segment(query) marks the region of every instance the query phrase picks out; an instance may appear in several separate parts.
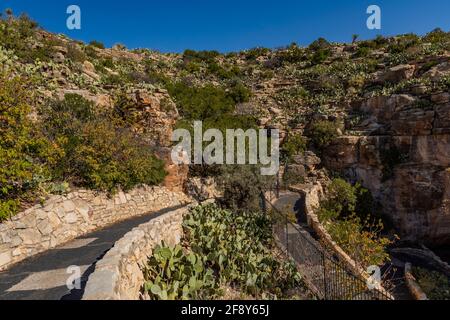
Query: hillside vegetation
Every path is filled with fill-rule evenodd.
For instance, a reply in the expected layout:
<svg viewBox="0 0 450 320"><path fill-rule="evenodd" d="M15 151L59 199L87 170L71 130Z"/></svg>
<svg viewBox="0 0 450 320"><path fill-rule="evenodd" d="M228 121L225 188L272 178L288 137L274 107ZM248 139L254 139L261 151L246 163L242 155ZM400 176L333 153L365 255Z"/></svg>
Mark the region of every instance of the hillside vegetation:
<svg viewBox="0 0 450 320"><path fill-rule="evenodd" d="M192 129L192 121L202 120L205 128L278 128L281 132L283 185L320 183L332 194L337 178L349 184L348 188L356 193L369 194L374 204L369 211L354 207L354 201L343 208L341 203L322 202L323 218L341 227L329 229L344 248L354 248L357 240L363 251L354 254L367 262L381 263L386 258L383 251L389 242L380 237L379 218L406 238L433 243L449 242L450 230L435 225L448 225L450 149L450 33L437 29L422 37L412 34L354 42L350 44L331 43L322 38L305 47L294 44L278 49L257 48L224 54L214 51L186 51L181 54L165 54L149 49L128 50L120 44L108 49L100 42L83 43L44 31L28 17L5 14L0 22L0 219L5 219L48 194L65 192L70 187L82 187L112 192L119 188L128 189L140 184L159 184L176 176L180 185L189 185L188 191L200 195L206 189L201 186L212 178L224 195L223 203L234 210L244 212L253 211L258 204L259 193L274 181L254 176L255 167L191 166L187 177L168 169L167 153L171 146L170 135L175 127ZM376 259L366 259L365 254L373 243L377 244ZM344 227L358 230L352 239L341 234Z"/></svg>

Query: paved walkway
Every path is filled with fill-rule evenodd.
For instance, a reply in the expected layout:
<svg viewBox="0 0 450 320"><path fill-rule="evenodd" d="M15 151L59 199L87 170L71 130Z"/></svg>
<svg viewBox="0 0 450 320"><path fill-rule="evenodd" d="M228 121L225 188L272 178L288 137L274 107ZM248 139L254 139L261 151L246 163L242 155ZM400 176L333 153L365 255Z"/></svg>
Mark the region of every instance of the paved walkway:
<svg viewBox="0 0 450 320"><path fill-rule="evenodd" d="M107 252L113 247L114 243L135 227L173 210L184 206L179 206L158 211L124 221L80 237L60 247L48 251L14 265L11 269L0 273L0 300L78 300L82 297L87 279L95 269L95 263ZM69 266L79 266L81 270L81 290L69 290L66 285L67 279L72 275L67 272Z"/></svg>

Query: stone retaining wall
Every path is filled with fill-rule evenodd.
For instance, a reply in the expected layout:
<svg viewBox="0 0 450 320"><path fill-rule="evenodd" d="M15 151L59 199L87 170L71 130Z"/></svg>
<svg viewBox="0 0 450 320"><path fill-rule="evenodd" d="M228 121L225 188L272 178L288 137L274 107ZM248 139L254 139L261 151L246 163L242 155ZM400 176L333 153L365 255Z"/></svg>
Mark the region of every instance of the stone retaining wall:
<svg viewBox="0 0 450 320"><path fill-rule="evenodd" d="M65 196L52 196L42 205L38 205L15 216L9 221L0 224L0 271L4 270L13 264L37 254L56 247L82 235L95 230L125 219L170 207L178 206L190 202L184 194L172 192L163 187L153 187L143 186L127 193L119 192L112 198L103 193L96 193L91 191L81 190L69 194Z"/></svg>
<svg viewBox="0 0 450 320"><path fill-rule="evenodd" d="M183 233L182 224L184 215L188 212L189 208L185 207L165 214L137 227L128 233L122 238L116 242L114 247L96 264L95 271L90 276L85 289L83 300L139 300L141 297L140 290L144 282L144 277L142 269L155 246L159 245L163 241L168 245L174 246L180 242Z"/></svg>

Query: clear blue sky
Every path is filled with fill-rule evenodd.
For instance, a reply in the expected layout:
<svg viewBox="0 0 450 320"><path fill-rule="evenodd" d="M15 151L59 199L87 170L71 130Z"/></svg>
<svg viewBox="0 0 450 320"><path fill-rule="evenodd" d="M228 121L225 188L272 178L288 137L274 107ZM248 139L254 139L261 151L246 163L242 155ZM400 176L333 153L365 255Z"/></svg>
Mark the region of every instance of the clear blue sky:
<svg viewBox="0 0 450 320"><path fill-rule="evenodd" d="M110 46L118 42L125 44L129 48L145 47L167 52L180 52L187 48L199 50L214 49L224 52L246 49L258 46L273 47L287 45L294 41L305 46L320 36L332 41L349 42L353 33L360 34L362 38L372 38L379 34L388 35L412 32L422 34L438 27L450 31L450 0L270 0L125 0L0 0L0 9L12 8L16 14L26 12L46 29L55 32L64 33L73 38L86 41L99 40ZM72 4L80 5L82 12L82 31L69 31L66 27L66 8ZM371 31L366 28L367 15L366 10L370 4L378 4L382 10L382 30Z"/></svg>

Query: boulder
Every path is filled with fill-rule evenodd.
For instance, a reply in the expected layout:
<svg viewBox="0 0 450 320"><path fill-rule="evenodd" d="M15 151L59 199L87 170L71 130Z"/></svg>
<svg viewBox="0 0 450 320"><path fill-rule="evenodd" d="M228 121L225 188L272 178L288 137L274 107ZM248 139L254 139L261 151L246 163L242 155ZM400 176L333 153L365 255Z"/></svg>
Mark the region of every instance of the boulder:
<svg viewBox="0 0 450 320"><path fill-rule="evenodd" d="M305 153L298 155L294 156L293 159L294 163L306 167L309 171L313 171L315 170L317 166L321 164L321 159L314 153L310 151L306 151Z"/></svg>
<svg viewBox="0 0 450 320"><path fill-rule="evenodd" d="M97 74L94 65L90 62L88 61L84 61L82 69L82 72L89 77L95 80L100 80L100 76Z"/></svg>
<svg viewBox="0 0 450 320"><path fill-rule="evenodd" d="M450 63L449 61L438 64L438 65L433 67L428 71L423 74L423 77L432 79L433 80L438 80L445 76L450 74Z"/></svg>
<svg viewBox="0 0 450 320"><path fill-rule="evenodd" d="M391 68L386 71L381 71L374 74L374 78L373 82L378 84L382 84L386 82L397 83L401 81L411 79L414 75L415 69L414 65L403 64L405 65L399 65Z"/></svg>

